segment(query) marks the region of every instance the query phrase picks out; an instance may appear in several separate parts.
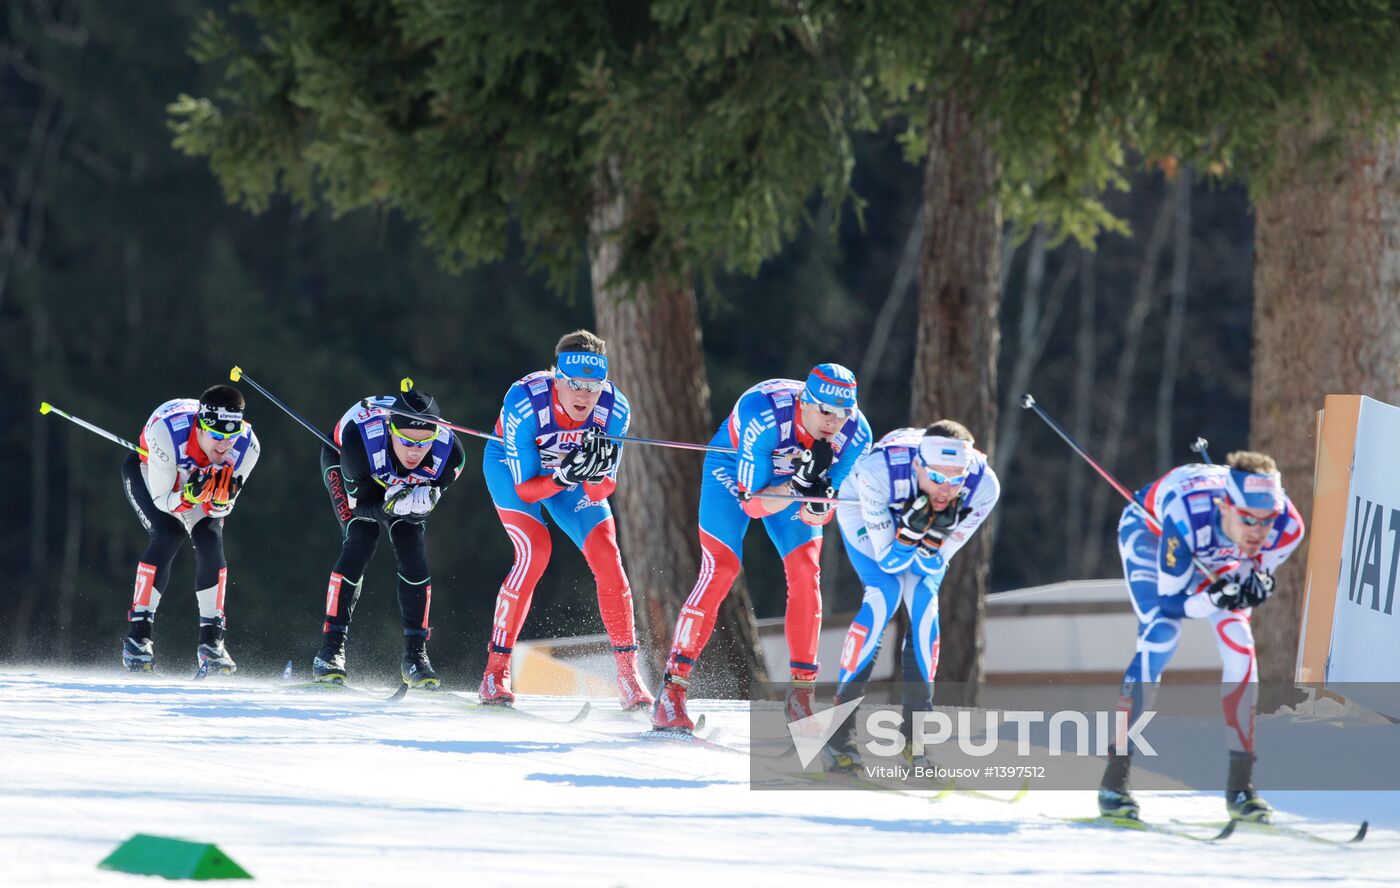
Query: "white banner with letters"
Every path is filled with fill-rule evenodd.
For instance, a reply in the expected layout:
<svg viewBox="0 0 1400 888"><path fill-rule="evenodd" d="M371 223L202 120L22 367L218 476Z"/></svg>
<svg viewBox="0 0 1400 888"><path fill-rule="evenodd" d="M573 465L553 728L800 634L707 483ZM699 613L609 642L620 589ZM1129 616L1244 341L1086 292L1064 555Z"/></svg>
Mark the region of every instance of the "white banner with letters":
<svg viewBox="0 0 1400 888"><path fill-rule="evenodd" d="M1348 506L1331 641L1325 684L1400 682L1400 607L1397 571L1400 566L1400 408L1365 397L1361 403L1348 499ZM1382 704L1381 711L1394 708L1393 701L1366 701L1353 684L1345 695L1364 705ZM1381 696L1394 697L1394 691Z"/></svg>

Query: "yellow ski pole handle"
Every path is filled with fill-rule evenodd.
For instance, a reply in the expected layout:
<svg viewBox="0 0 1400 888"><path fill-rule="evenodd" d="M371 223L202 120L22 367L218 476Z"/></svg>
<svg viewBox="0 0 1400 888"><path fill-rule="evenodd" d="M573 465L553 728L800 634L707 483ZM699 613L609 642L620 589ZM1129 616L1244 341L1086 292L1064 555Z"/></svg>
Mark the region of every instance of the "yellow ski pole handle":
<svg viewBox="0 0 1400 888"><path fill-rule="evenodd" d="M136 445L95 425L70 414L46 402L41 402L39 410L42 415L55 414L112 442L118 444L143 456L148 456L147 451Z"/></svg>

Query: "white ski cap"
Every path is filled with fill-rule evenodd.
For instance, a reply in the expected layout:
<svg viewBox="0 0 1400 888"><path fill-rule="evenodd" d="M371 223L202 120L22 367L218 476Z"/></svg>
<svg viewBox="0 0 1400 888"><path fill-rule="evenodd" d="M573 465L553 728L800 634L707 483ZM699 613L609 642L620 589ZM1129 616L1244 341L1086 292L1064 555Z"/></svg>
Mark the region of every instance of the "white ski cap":
<svg viewBox="0 0 1400 888"><path fill-rule="evenodd" d="M920 459L925 466L954 466L965 467L970 463L971 457L970 448L966 441L942 436L925 436L920 440L919 451Z"/></svg>

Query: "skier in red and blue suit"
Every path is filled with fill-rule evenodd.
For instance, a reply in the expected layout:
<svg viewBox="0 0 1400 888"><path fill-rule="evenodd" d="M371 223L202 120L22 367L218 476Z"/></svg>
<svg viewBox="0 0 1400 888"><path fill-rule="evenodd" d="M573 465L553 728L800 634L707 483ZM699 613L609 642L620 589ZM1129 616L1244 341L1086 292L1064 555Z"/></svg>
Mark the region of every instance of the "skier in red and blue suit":
<svg viewBox="0 0 1400 888"><path fill-rule="evenodd" d="M761 519L783 562L787 581L786 635L794 690L787 703L794 719L811 713L811 694L819 667L815 660L821 621L819 566L823 527L835 515L830 503L796 503L779 498L791 495L830 498L869 447L872 436L868 422L857 406L857 385L854 373L839 364L826 363L813 367L805 382L775 378L753 386L742 395L709 444L737 449L737 454L712 450L705 459L699 514L701 558L699 577L678 618L664 680L653 711L655 729L687 733L695 728L685 709L691 670L713 631L719 608L740 570L742 542L752 519ZM754 496L759 493L779 495L775 498Z"/></svg>
<svg viewBox="0 0 1400 888"><path fill-rule="evenodd" d="M554 368L529 374L512 385L505 398L495 431L504 441L487 443L483 463L486 482L500 518L515 549L515 562L499 589L480 696L483 703L511 705L515 698L510 686L510 660L513 647L527 615L534 589L550 558L552 543L542 515L545 510L584 556L596 580L600 614L614 652L621 705L629 711L651 705L652 699L637 671L637 646L630 586L622 566L615 525L608 499L616 488L622 446L604 436L625 436L630 420L629 402L607 377L606 343L590 331L580 330L563 336L556 347Z"/></svg>

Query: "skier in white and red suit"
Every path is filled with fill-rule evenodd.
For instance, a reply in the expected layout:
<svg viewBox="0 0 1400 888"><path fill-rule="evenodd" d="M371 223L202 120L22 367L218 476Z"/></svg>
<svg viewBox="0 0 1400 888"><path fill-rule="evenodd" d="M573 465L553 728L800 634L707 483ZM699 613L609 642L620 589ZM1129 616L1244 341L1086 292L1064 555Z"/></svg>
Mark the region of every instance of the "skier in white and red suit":
<svg viewBox="0 0 1400 888"><path fill-rule="evenodd" d="M174 557L187 539L194 544L196 587L200 625L197 660L202 669L223 673L236 671L236 664L224 646L227 567L223 546L223 524L260 455L258 439L243 417L244 395L229 385L214 385L197 399L175 399L158 406L145 424L140 438L145 455L131 454L121 468L125 493L149 535L149 544L140 559L129 617L129 631L123 647L123 665L131 671L150 671L154 668L153 623Z"/></svg>
<svg viewBox="0 0 1400 888"><path fill-rule="evenodd" d="M1255 758L1253 725L1258 679L1255 646L1250 623L1252 611L1267 600L1274 589L1274 572L1296 550L1305 533L1301 515L1285 494L1274 459L1253 451L1229 453L1224 465L1192 464L1177 467L1134 496L1162 529L1157 530L1135 506L1125 507L1118 529L1119 548L1132 603L1139 622L1136 652L1124 675L1120 706L1134 719L1148 704L1178 643L1182 619L1209 619L1222 661L1222 701L1228 741L1227 809L1233 819L1268 821L1272 812L1251 783ZM1137 818L1139 805L1128 790L1131 749L1112 748L1097 800L1103 816ZM1197 561L1212 573L1203 575Z"/></svg>

